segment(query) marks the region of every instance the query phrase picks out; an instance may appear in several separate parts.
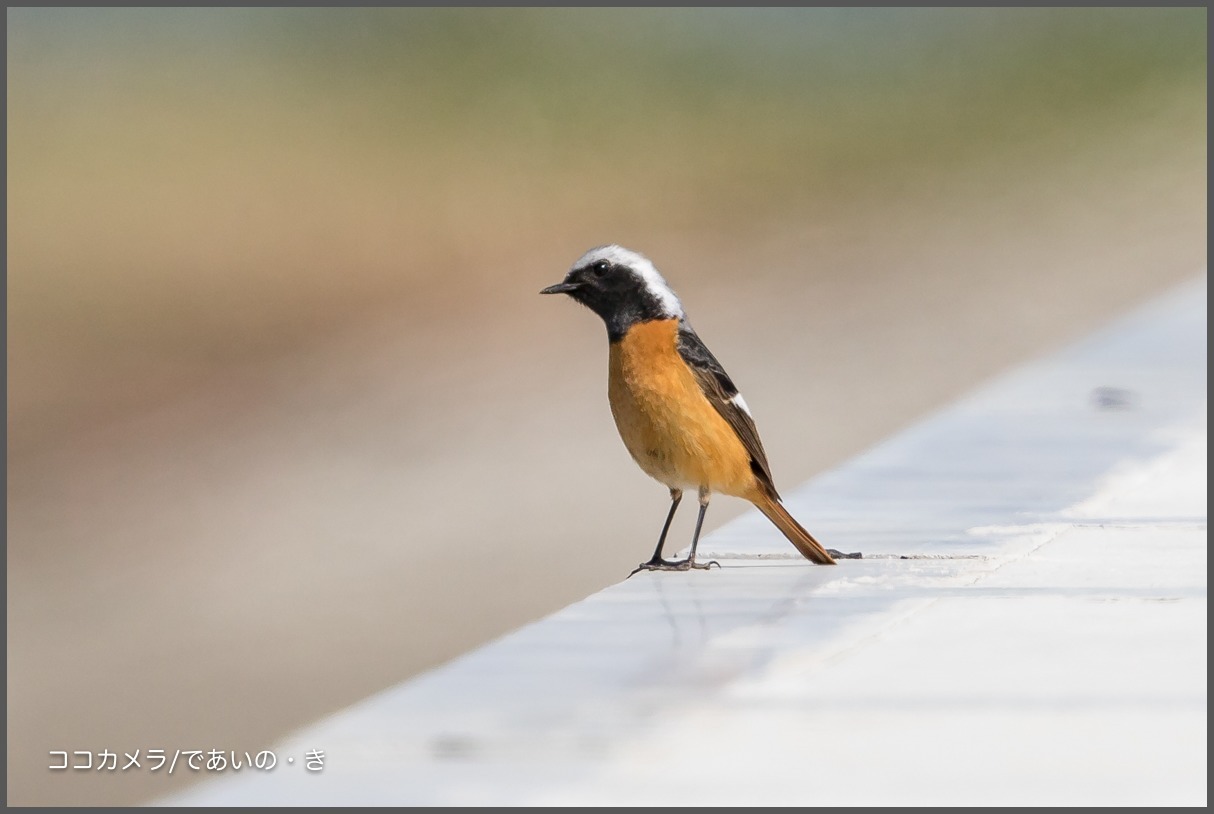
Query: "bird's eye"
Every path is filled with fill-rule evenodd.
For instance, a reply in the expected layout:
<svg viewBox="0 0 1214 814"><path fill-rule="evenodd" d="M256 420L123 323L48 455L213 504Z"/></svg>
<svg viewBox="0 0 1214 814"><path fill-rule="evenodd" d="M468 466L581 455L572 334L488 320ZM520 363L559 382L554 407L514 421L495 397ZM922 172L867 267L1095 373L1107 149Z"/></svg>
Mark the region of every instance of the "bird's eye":
<svg viewBox="0 0 1214 814"><path fill-rule="evenodd" d="M601 260L594 263L591 268L592 273L597 277L602 277L608 272L610 265L608 261L604 260Z"/></svg>

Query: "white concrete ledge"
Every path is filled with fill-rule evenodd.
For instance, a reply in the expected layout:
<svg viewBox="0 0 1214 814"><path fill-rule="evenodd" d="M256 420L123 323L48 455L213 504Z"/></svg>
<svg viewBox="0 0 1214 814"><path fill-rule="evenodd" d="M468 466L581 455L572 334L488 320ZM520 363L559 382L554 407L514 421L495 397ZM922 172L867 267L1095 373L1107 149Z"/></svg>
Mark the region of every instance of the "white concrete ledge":
<svg viewBox="0 0 1214 814"><path fill-rule="evenodd" d="M522 805L535 804L1058 805L1206 805L1206 281L1201 278L1054 357L1018 369L930 419L786 496L791 510L828 546L866 555L826 569L801 561L763 517L749 513L704 540L701 551L724 566L708 573L643 573L317 724L274 746L276 769L224 772L163 803L194 805ZM310 773L304 765L307 750L324 750L324 770Z"/></svg>

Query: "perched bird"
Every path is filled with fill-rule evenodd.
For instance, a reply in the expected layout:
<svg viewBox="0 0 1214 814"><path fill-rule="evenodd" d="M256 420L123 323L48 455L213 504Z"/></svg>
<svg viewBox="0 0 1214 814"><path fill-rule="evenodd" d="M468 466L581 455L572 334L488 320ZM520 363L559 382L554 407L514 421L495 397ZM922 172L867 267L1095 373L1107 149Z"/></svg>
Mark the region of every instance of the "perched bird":
<svg viewBox="0 0 1214 814"><path fill-rule="evenodd" d="M598 314L606 325L609 343L609 402L618 430L630 454L643 471L669 488L672 503L652 558L633 571L707 569L712 563L696 563L696 547L712 492L744 498L759 508L806 558L818 564L834 564L833 556L786 511L775 488L766 456L747 404L724 369L693 330L679 300L649 259L616 244L591 249L575 262L563 281L542 290L540 294L565 294ZM698 490L700 510L687 560L668 561L661 557L665 539L685 488Z"/></svg>

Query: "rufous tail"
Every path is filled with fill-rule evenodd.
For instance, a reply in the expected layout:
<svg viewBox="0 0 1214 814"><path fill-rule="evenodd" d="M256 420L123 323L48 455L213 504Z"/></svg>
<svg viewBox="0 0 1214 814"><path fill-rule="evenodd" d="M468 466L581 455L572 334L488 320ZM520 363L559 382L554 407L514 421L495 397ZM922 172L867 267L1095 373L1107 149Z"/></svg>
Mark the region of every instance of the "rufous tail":
<svg viewBox="0 0 1214 814"><path fill-rule="evenodd" d="M763 493L751 500L790 541L804 557L820 565L835 565L835 561L823 546L793 518L778 500Z"/></svg>

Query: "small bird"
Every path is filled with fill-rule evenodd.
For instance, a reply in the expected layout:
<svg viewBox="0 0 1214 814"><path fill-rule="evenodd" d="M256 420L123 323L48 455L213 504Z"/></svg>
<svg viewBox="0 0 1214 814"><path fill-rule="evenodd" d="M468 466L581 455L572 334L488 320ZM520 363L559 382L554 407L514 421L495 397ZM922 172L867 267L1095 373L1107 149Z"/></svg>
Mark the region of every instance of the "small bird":
<svg viewBox="0 0 1214 814"><path fill-rule="evenodd" d="M747 404L727 373L692 328L678 298L648 257L615 244L593 248L575 262L563 281L543 289L540 294L565 294L600 315L606 326L609 343L608 399L618 430L629 453L644 472L669 488L672 503L652 558L633 571L708 569L713 563L696 563L696 548L711 494L717 492L746 499L760 509L807 559L819 564L835 564L835 559L782 506L758 432ZM664 542L685 489L697 488L700 507L688 558L671 562L662 558Z"/></svg>

